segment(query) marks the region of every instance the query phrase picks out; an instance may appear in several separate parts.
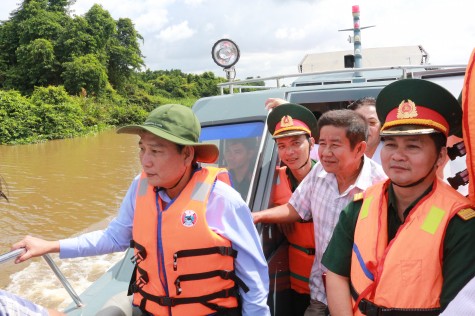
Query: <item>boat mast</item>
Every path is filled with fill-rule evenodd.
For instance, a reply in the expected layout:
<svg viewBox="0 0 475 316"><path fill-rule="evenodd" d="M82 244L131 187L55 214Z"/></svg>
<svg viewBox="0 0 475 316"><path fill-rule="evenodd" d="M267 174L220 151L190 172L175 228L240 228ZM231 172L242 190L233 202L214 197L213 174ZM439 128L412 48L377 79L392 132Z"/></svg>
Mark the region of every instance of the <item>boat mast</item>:
<svg viewBox="0 0 475 316"><path fill-rule="evenodd" d="M354 67L357 68L362 68L361 34L360 23L360 16L359 5L354 5L353 7L352 5L353 24L353 28L354 36L353 35L354 42L354 54L355 62ZM355 73L355 77L362 77L362 75L360 71L356 71Z"/></svg>
<svg viewBox="0 0 475 316"><path fill-rule="evenodd" d="M375 26L375 25L363 27L360 27L360 12L359 5L352 6L353 24L353 28L349 29L343 29L338 31L353 31L353 36L349 36L348 40L351 44L352 41L354 45L354 55L345 56L345 68L346 66L346 58L350 56L352 60L351 62L353 67L350 66L349 68L354 68L358 69L363 67L362 58L361 32L362 29L370 28ZM360 71L354 71L354 77L363 77Z"/></svg>

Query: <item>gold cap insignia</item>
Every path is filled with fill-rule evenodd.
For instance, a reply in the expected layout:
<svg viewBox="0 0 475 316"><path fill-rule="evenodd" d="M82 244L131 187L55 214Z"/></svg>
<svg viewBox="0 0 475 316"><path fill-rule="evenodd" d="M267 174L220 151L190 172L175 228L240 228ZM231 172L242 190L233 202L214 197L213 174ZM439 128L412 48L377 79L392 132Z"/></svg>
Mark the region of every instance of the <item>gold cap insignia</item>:
<svg viewBox="0 0 475 316"><path fill-rule="evenodd" d="M281 127L287 127L294 126L292 117L288 115L284 116L283 116L281 120Z"/></svg>
<svg viewBox="0 0 475 316"><path fill-rule="evenodd" d="M398 119L404 119L417 117L418 115L415 103L412 101L408 99L407 101L403 100L398 107L397 118Z"/></svg>

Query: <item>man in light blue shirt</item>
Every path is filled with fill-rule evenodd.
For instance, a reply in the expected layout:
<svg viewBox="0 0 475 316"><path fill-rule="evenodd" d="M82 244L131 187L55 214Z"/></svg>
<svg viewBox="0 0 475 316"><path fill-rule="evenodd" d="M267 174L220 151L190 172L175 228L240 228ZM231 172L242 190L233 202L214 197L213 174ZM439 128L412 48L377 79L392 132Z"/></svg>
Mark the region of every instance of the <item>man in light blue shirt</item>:
<svg viewBox="0 0 475 316"><path fill-rule="evenodd" d="M139 212L145 212L140 208L136 208L141 192L141 186L145 182L144 188L155 195L156 203L152 203L158 218L158 233L155 243L156 247L151 247L148 252L157 252L158 257L163 256L162 250L175 242L162 245L168 241L167 236L160 237L162 219L179 212L195 212L188 209L182 210L175 206L185 203L183 196L190 190L189 183L196 183L196 178L211 169L198 167L197 161L211 163L217 159L219 152L215 145L198 143L200 128L197 118L189 108L179 105L162 105L153 111L143 125L126 126L118 130L119 133L139 134L140 159L144 172L134 179L122 203L118 214L105 230L88 233L73 238L56 241L47 241L29 236L12 246L16 248L26 248L26 253L16 259L16 263L51 252L59 252L61 258L69 258L96 255L125 250L129 245L131 240L136 240L138 234L134 222ZM240 286L239 292L242 303L242 315L270 315L267 300L269 282L267 265L249 209L239 194L227 184L221 181L219 175L208 189L205 213L205 220L200 217L200 212L195 210L196 222L205 222L214 238L228 240L235 252L234 266L236 277L246 286ZM167 266L167 257L163 268L158 264L157 269L160 280L150 280L150 282L161 282L164 292L174 299L175 288L168 290L167 284L163 283L162 276L169 277L174 273ZM143 311L156 313L148 306L160 304L152 300L146 304L140 304ZM200 288L189 297L201 296L206 289ZM139 288L134 295L144 295ZM195 188L202 189L201 183L197 183ZM157 271L149 271L149 275L156 275ZM176 307L166 305L172 312ZM211 278L208 282L221 282ZM210 260L211 267L216 260ZM207 236L197 236L199 240ZM227 308L233 311L239 308ZM152 233L149 238L154 240ZM203 304L200 300L196 305ZM150 221L157 221L154 217Z"/></svg>

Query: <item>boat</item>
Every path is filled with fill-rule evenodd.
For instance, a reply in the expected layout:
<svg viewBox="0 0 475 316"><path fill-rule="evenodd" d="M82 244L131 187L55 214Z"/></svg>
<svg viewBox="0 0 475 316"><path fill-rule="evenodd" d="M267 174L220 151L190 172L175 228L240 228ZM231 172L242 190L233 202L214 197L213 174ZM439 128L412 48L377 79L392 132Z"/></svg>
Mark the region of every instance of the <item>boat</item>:
<svg viewBox="0 0 475 316"><path fill-rule="evenodd" d="M217 42L212 49L213 59L224 68L228 81L218 85L221 89L221 95L198 99L192 109L200 120L202 127L201 141L216 144L220 150L219 160L211 166L226 167L224 149L229 139L244 139L253 138L256 142L256 154L253 161L253 175L248 188L242 195L252 212L269 208L272 189L277 177L275 170L280 163L275 142L267 131L266 125L267 111L263 105L268 98L279 98L305 106L317 115L332 109L344 109L353 101L366 96L376 97L385 86L397 80L409 78L418 78L433 81L445 87L458 97L462 88L466 68L464 64L448 65L432 65L423 59L422 63L406 65L402 64L374 67L361 67L361 48L358 44L359 25L355 21L354 34L355 48L353 57L344 56L340 63L349 67L340 69L306 72L243 80L234 80L235 70L234 66L239 59L239 50L236 44L227 38ZM80 295L72 293L73 302L63 311L69 316L86 315L124 315L131 312L131 299L126 295L133 268L131 260L134 251L130 249L124 253L124 258L105 273ZM259 233L264 253L269 265L270 289L268 302L272 315L289 315L289 298L285 289L289 289L288 272L287 243L285 238L275 225L259 223L256 227ZM451 173L446 180L463 193L467 188L468 178L463 159L463 148L459 145L453 148L451 158L454 162ZM290 80L290 84L286 85L281 83ZM265 86L259 85L265 81Z"/></svg>

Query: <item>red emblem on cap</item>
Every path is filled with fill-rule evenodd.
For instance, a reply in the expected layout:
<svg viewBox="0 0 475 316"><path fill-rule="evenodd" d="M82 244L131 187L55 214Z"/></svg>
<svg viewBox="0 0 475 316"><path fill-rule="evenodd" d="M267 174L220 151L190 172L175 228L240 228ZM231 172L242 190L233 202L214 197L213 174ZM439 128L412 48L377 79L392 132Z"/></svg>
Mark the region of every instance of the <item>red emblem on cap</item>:
<svg viewBox="0 0 475 316"><path fill-rule="evenodd" d="M408 99L407 101L403 100L398 107L397 118L397 119L401 119L414 118L418 116L416 106L414 102Z"/></svg>

